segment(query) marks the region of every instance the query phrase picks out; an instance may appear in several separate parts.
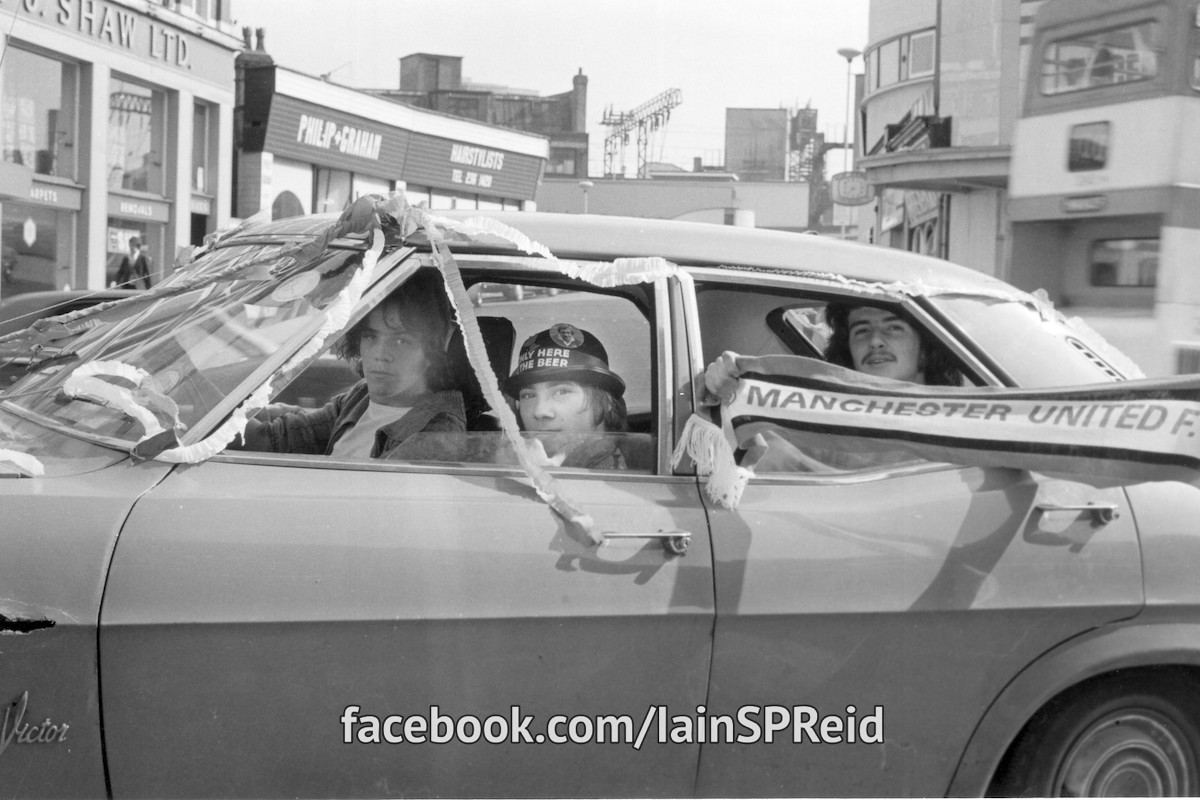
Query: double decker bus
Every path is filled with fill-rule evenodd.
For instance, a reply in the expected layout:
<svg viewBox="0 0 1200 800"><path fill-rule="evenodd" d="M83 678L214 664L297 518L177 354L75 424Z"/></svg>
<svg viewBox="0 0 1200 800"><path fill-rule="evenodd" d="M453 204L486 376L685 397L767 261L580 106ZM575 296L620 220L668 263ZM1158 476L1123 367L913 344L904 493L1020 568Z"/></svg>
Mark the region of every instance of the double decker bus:
<svg viewBox="0 0 1200 800"><path fill-rule="evenodd" d="M1045 287L1064 313L1081 318L1136 360L1149 376L1200 371L1200 0L1045 0L1036 11L1022 114L1014 132L1008 210L1012 223L1012 283Z"/></svg>

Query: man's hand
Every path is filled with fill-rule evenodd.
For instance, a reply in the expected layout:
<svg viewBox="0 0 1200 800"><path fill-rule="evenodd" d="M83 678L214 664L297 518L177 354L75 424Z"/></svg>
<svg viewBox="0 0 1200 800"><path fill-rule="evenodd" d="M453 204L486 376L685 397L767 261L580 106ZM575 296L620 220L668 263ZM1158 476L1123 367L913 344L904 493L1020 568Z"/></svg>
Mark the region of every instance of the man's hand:
<svg viewBox="0 0 1200 800"><path fill-rule="evenodd" d="M725 351L714 361L707 368L704 375L703 391L699 402L703 405L727 404L731 403L737 391L740 380L740 372L737 365L738 354L731 351Z"/></svg>

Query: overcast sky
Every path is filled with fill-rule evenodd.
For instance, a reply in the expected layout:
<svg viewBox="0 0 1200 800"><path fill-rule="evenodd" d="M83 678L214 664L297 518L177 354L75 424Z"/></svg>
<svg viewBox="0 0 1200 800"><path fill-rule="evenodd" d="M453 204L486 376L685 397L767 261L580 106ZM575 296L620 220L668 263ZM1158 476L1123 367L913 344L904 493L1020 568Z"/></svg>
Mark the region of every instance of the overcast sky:
<svg viewBox="0 0 1200 800"><path fill-rule="evenodd" d="M652 140L650 157L690 168L697 155L710 165L723 164L725 108L800 108L809 103L820 111L820 129L838 140L845 124L847 61L836 52L842 47L865 48L868 0L473 0L233 0L233 14L239 25L266 28L266 47L279 64L315 75L332 71L332 81L360 88L398 88L400 57L417 52L462 56L464 80L531 90L543 96L569 91L580 68L588 78L588 129L591 136L591 175L601 174L606 128L600 123L606 109L629 111L669 89L680 89L682 100L663 131ZM633 141L626 149L626 163L631 172L637 155ZM853 61L853 72L862 72L862 58Z"/></svg>

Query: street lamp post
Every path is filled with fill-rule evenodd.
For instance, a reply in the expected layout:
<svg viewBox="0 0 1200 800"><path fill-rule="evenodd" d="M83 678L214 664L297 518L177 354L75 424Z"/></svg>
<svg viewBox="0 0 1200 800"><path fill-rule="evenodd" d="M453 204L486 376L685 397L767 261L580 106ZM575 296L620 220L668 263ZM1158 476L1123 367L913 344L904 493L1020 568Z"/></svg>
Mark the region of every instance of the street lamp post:
<svg viewBox="0 0 1200 800"><path fill-rule="evenodd" d="M583 189L583 213L588 214L588 191L595 184L591 181L586 179L579 182L579 186Z"/></svg>
<svg viewBox="0 0 1200 800"><path fill-rule="evenodd" d="M845 47L838 49L837 53L847 61L847 89L845 113L844 146L844 172L850 172L850 156L851 144L850 127L852 100L852 77L851 66L854 59L861 55L862 51L854 48ZM843 216L841 236L845 240L847 224L846 219L849 215L849 206Z"/></svg>

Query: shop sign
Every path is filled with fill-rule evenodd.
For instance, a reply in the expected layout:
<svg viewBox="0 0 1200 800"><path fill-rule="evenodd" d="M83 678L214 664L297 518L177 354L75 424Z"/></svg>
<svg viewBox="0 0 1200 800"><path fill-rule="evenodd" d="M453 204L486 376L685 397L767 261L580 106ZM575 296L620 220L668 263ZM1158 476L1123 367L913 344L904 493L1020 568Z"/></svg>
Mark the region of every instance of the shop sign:
<svg viewBox="0 0 1200 800"><path fill-rule="evenodd" d="M905 216L905 191L897 189L884 189L881 195L880 210L880 231L887 231L902 224Z"/></svg>
<svg viewBox="0 0 1200 800"><path fill-rule="evenodd" d="M233 68L230 49L188 34L180 29L136 12L131 8L105 0L0 0L0 8L23 14L30 21L68 33L78 38L101 44L223 86L231 79Z"/></svg>
<svg viewBox="0 0 1200 800"><path fill-rule="evenodd" d="M383 180L394 180L400 178L409 132L285 95L275 95L272 100L263 149L275 155L321 166L347 170Z"/></svg>
<svg viewBox="0 0 1200 800"><path fill-rule="evenodd" d="M108 212L110 216L158 222L167 222L170 218L170 205L166 202L148 199L136 198L110 194L108 200Z"/></svg>
<svg viewBox="0 0 1200 800"><path fill-rule="evenodd" d="M207 215L211 214L212 206L212 199L208 197L193 195L190 199L190 212L194 214L203 215Z"/></svg>
<svg viewBox="0 0 1200 800"><path fill-rule="evenodd" d="M82 191L74 187L47 184L33 181L28 193L28 199L41 205L50 206L66 210L77 211L82 208Z"/></svg>
<svg viewBox="0 0 1200 800"><path fill-rule="evenodd" d="M349 124L342 124L317 116L302 114L297 128L296 141L326 150L335 149L341 153L371 160L378 161L383 138L380 133L367 131Z"/></svg>
<svg viewBox="0 0 1200 800"><path fill-rule="evenodd" d="M830 180L832 201L837 204L851 206L863 205L871 202L874 198L872 190L865 173L860 171L837 173Z"/></svg>
<svg viewBox="0 0 1200 800"><path fill-rule="evenodd" d="M937 216L939 208L940 194L927 191L906 191L904 199L905 210L910 226L916 226Z"/></svg>
<svg viewBox="0 0 1200 800"><path fill-rule="evenodd" d="M480 144L445 139L413 133L404 166L404 179L409 183L445 189L484 193L507 198L532 199L544 159L487 147Z"/></svg>
<svg viewBox="0 0 1200 800"><path fill-rule="evenodd" d="M1084 196L1065 197L1062 201L1062 209L1064 213L1071 214L1099 213L1107 208L1108 201L1106 195L1090 195Z"/></svg>

